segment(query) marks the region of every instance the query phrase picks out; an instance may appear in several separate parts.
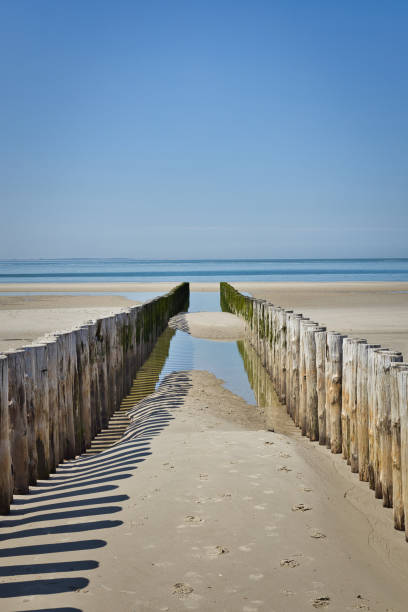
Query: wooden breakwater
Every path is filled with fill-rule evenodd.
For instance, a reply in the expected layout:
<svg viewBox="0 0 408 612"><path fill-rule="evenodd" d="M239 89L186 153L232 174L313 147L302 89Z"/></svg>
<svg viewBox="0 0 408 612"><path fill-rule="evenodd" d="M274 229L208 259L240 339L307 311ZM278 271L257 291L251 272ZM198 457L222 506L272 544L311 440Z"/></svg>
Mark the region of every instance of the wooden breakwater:
<svg viewBox="0 0 408 612"><path fill-rule="evenodd" d="M302 315L260 299L245 296L227 283L220 283L221 308L245 319L247 337L270 376L280 400L303 435L326 446L333 453L341 453L353 472L358 473L360 480L368 482L376 497L383 500L383 506L393 508L395 529L404 530L408 542L408 363L404 363L401 353L370 343L365 339L348 337L337 332L331 331Z"/></svg>
<svg viewBox="0 0 408 612"><path fill-rule="evenodd" d="M38 479L46 479L64 459L71 459L88 449L91 441L107 424L109 419L131 387L134 376L150 353L158 337L166 327L169 319L182 310L188 310L189 283L182 283L165 295L115 315L99 319L66 333L55 335L48 341L0 355L0 514L7 514L14 494L28 494L30 485L35 485Z"/></svg>

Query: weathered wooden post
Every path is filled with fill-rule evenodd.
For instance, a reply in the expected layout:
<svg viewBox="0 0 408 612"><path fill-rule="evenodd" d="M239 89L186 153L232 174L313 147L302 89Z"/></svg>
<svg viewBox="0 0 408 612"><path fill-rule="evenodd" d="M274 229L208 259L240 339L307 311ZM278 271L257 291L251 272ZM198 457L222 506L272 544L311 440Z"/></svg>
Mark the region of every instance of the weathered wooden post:
<svg viewBox="0 0 408 612"><path fill-rule="evenodd" d="M392 507L393 492L392 489L392 447L391 414L390 376L391 362L403 362L402 354L398 352L388 351L384 351L380 353L377 363L378 368L377 377L377 388L376 390L378 399L377 408L377 418L376 422L378 458L378 477L376 483L376 496L381 494L383 501L383 506L388 507Z"/></svg>
<svg viewBox="0 0 408 612"><path fill-rule="evenodd" d="M90 391L91 413L91 428L92 438L96 436L99 432L101 428L100 407L100 395L98 369L97 352L97 340L96 336L97 330L97 325L95 321L89 321L88 326L89 357L90 369Z"/></svg>
<svg viewBox="0 0 408 612"><path fill-rule="evenodd" d="M302 315L296 314L293 319L291 343L292 357L292 371L291 375L292 393L293 419L296 426L300 426L300 414L299 410L300 394L300 323L303 319Z"/></svg>
<svg viewBox="0 0 408 612"><path fill-rule="evenodd" d="M309 424L307 416L307 384L306 377L307 373L306 362L306 333L308 328L317 326L317 323L303 318L300 322L299 362L299 426L301 429L302 435L309 435Z"/></svg>
<svg viewBox="0 0 408 612"><path fill-rule="evenodd" d="M327 434L329 434L329 442L332 453L342 453L341 410L341 396L342 374L342 347L344 336L336 332L327 332L326 345L326 361L325 365L326 379L326 411L329 416L329 432L327 432L327 422L326 425L326 445L327 443Z"/></svg>
<svg viewBox="0 0 408 612"><path fill-rule="evenodd" d="M24 360L25 350L10 351L7 355L8 367L8 394L9 414L10 442L11 460L13 468L14 492L18 494L27 494L29 491L29 473L28 469L29 461L28 453L27 430L26 395L24 380L25 369Z"/></svg>
<svg viewBox="0 0 408 612"><path fill-rule="evenodd" d="M8 361L6 356L0 355L0 514L8 514L13 493L13 484L11 468L11 458L9 434L8 397Z"/></svg>
<svg viewBox="0 0 408 612"><path fill-rule="evenodd" d="M357 417L356 415L357 425L358 452L359 458L358 464L359 470L359 477L361 481L369 482L369 467L370 463L369 450L369 379L368 368L369 356L375 350L380 348L380 345L359 343L357 347Z"/></svg>
<svg viewBox="0 0 408 612"><path fill-rule="evenodd" d="M35 388L35 357L36 353L34 347L29 346L24 349L24 375L26 398L27 424L27 438L28 456L29 460L28 464L29 480L29 485L35 485L37 481L37 457L36 434Z"/></svg>
<svg viewBox="0 0 408 612"><path fill-rule="evenodd" d="M317 392L318 414L318 437L320 445L326 445L326 392L325 369L326 345L326 332L325 328L315 331L316 357L316 380Z"/></svg>
<svg viewBox="0 0 408 612"><path fill-rule="evenodd" d="M349 431L349 455L351 470L354 474L359 472L359 458L358 435L358 421L357 388L358 351L359 346L364 345L367 343L366 339L355 339L349 347L352 366L350 374L349 401L350 412Z"/></svg>
<svg viewBox="0 0 408 612"><path fill-rule="evenodd" d="M32 347L35 353L33 361L34 367L34 381L35 379L34 394L35 428L35 441L37 452L37 478L44 479L49 478L50 470L49 431L49 400L48 377L47 344L39 344Z"/></svg>
<svg viewBox="0 0 408 612"><path fill-rule="evenodd" d="M75 331L75 339L77 359L78 379L78 402L79 408L78 412L79 428L79 433L77 425L76 428L78 435L76 452L79 454L85 451L91 444L92 437L91 428L91 401L90 378L90 366L89 347L88 326L84 325Z"/></svg>
<svg viewBox="0 0 408 612"><path fill-rule="evenodd" d="M393 506L394 528L400 530L404 530L405 526L405 519L402 480L401 451L401 415L408 407L406 402L404 406L404 394L406 399L406 394L401 386L404 380L404 376L408 376L408 363L397 363L391 363L390 376L391 421L392 441L392 478ZM405 375L400 374L405 371ZM404 469L408 469L407 464Z"/></svg>
<svg viewBox="0 0 408 612"><path fill-rule="evenodd" d="M401 448L401 472L402 494L402 498L405 520L405 537L408 542L408 371L404 369L398 370L398 390L399 400L400 422Z"/></svg>
<svg viewBox="0 0 408 612"><path fill-rule="evenodd" d="M109 413L109 394L107 370L107 363L106 320L105 318L101 318L96 322L95 343L96 356L99 391L99 429L107 427L110 414ZM122 375L126 376L126 361L124 361L124 365L125 371Z"/></svg>
<svg viewBox="0 0 408 612"><path fill-rule="evenodd" d="M325 332L327 328L315 325L309 325L305 327L304 344L305 362L306 384L306 414L307 424L306 429L309 434L310 441L319 441L318 395L317 374L316 341L316 334Z"/></svg>
<svg viewBox="0 0 408 612"><path fill-rule="evenodd" d="M287 314L287 320L286 324L287 326L286 339L287 343L286 356L286 405L288 414L293 418L293 400L292 377L292 339L293 331L292 333L293 320L296 314L292 312Z"/></svg>
<svg viewBox="0 0 408 612"><path fill-rule="evenodd" d="M371 489L375 490L376 486L375 482L376 478L376 436L375 432L376 422L377 401L376 386L376 368L377 352L383 349L373 349L368 351L367 372L367 389L368 411L368 435L369 457L369 464L368 468L369 476L369 485Z"/></svg>
<svg viewBox="0 0 408 612"><path fill-rule="evenodd" d="M267 303L267 316L268 326L267 349L267 358L266 369L270 376L272 375L273 361L273 324L272 320L273 314L273 308L274 308L273 304Z"/></svg>
<svg viewBox="0 0 408 612"><path fill-rule="evenodd" d="M280 363L281 381L280 386L281 390L280 394L282 403L286 404L288 394L287 387L287 370L288 348L288 319L291 314L293 314L293 310L282 310L280 322L281 322L280 347L280 357L281 361Z"/></svg>
<svg viewBox="0 0 408 612"><path fill-rule="evenodd" d="M350 347L353 341L353 338L345 337L343 341L342 354L342 387L341 410L342 451L343 457L350 465L349 449L350 451L349 437L350 433L349 429L350 425L350 391L351 379L352 361Z"/></svg>
<svg viewBox="0 0 408 612"><path fill-rule="evenodd" d="M49 420L49 462L50 472L55 472L60 459L59 442L59 417L58 394L58 357L57 344L54 338L46 341L47 351L48 390Z"/></svg>

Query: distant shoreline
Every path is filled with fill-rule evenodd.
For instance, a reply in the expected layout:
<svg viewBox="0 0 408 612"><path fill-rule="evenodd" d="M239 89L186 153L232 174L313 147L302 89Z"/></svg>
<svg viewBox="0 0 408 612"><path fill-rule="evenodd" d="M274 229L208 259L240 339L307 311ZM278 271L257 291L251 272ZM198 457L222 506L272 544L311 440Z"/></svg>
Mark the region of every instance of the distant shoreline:
<svg viewBox="0 0 408 612"><path fill-rule="evenodd" d="M141 292L148 291L167 292L177 285L182 281L166 282L147 282L34 282L0 283L0 293L59 292L79 292L83 293L104 292ZM265 288L294 287L302 287L310 289L314 286L319 287L327 286L328 289L335 287L349 287L355 289L359 285L364 286L366 290L377 290L384 286L387 290L396 291L408 291L408 281L370 281L353 280L355 281L228 281L242 291L256 290ZM194 292L199 291L219 291L219 281L204 281L202 282L190 282L190 290Z"/></svg>

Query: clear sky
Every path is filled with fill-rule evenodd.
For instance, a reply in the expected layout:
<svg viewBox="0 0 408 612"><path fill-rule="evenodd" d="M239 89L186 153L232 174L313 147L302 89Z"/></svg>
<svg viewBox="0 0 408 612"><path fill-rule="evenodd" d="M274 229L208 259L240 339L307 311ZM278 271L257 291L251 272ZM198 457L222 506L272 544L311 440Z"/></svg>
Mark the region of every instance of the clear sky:
<svg viewBox="0 0 408 612"><path fill-rule="evenodd" d="M110 0L3 0L0 4L0 258L100 256L169 258L232 257L311 257L408 256L408 5L407 1L335 0L188 0Z"/></svg>

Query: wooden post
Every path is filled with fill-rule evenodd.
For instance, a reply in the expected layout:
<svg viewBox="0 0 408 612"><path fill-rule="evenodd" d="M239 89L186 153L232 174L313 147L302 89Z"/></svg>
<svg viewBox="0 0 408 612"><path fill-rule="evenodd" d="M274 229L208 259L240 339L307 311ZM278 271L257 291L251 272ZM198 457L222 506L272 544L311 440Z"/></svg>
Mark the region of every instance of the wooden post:
<svg viewBox="0 0 408 612"><path fill-rule="evenodd" d="M317 326L317 323L305 319L301 319L300 324L299 360L299 425L302 435L310 435L309 428L309 424L307 416L307 387L306 374L307 376L306 367L306 333L308 328Z"/></svg>
<svg viewBox="0 0 408 612"><path fill-rule="evenodd" d="M272 376L273 360L273 329L272 324L273 310L274 306L268 302L266 309L267 325L268 330L267 345L267 352L266 369L270 376Z"/></svg>
<svg viewBox="0 0 408 612"><path fill-rule="evenodd" d="M326 331L322 327L320 332L318 329L315 333L316 355L316 380L317 392L318 414L318 437L320 445L326 445L326 396L325 373L326 338Z"/></svg>
<svg viewBox="0 0 408 612"><path fill-rule="evenodd" d="M305 361L306 385L306 413L307 425L306 430L308 431L310 440L315 441L319 440L319 427L318 404L317 366L316 349L316 334L325 332L327 328L323 327L308 325L305 329L304 343Z"/></svg>
<svg viewBox="0 0 408 612"><path fill-rule="evenodd" d="M304 320L301 314L296 314L293 320L291 344L292 354L292 372L291 376L292 386L292 395L293 417L296 426L300 427L300 413L299 409L300 397L300 322Z"/></svg>
<svg viewBox="0 0 408 612"><path fill-rule="evenodd" d="M371 489L375 490L375 475L376 453L376 437L375 433L377 396L376 391L376 364L377 354L380 349L371 349L368 351L367 372L367 389L368 411L368 435L369 457L369 464L368 468L369 476L369 485Z"/></svg>
<svg viewBox="0 0 408 612"><path fill-rule="evenodd" d="M49 463L50 473L55 472L60 459L59 438L59 421L58 388L58 356L57 343L54 338L46 342L47 350L48 391L49 419Z"/></svg>
<svg viewBox="0 0 408 612"><path fill-rule="evenodd" d="M370 462L369 453L369 402L368 398L369 390L369 384L368 365L369 355L375 350L380 348L380 345L370 344L358 344L357 349L357 418L357 433L359 461L359 477L361 481L369 482L369 466Z"/></svg>
<svg viewBox="0 0 408 612"><path fill-rule="evenodd" d="M24 349L24 374L26 397L27 423L27 441L29 464L28 462L29 482L30 485L35 485L37 481L37 458L36 431L35 390L35 366L34 362L36 353L34 347L29 346Z"/></svg>
<svg viewBox="0 0 408 612"><path fill-rule="evenodd" d="M401 469L402 497L405 520L405 537L408 542L408 371L404 369L398 371L398 391L399 399L400 421L401 445Z"/></svg>
<svg viewBox="0 0 408 612"><path fill-rule="evenodd" d="M378 451L377 455L378 459L377 465L376 496L383 498L383 506L388 507L392 507L393 492L392 487L392 448L391 415L390 378L390 370L392 362L403 362L402 354L398 352L388 351L382 351L379 356L377 363L378 367L377 380L377 395L378 399L377 408L377 417L376 424Z"/></svg>
<svg viewBox="0 0 408 612"><path fill-rule="evenodd" d="M281 402L286 404L287 400L288 392L286 384L287 382L287 371L288 349L289 342L288 341L288 320L290 315L293 314L293 310L282 310L281 317L281 340L280 357L281 361L280 365L281 377Z"/></svg>
<svg viewBox="0 0 408 612"><path fill-rule="evenodd" d="M12 499L13 489L13 484L11 468L11 459L9 433L8 400L8 361L6 356L0 354L0 514L8 514L10 509L10 504Z"/></svg>
<svg viewBox="0 0 408 612"><path fill-rule="evenodd" d="M49 400L48 377L47 344L39 344L32 347L35 353L33 361L34 367L34 378L35 382L34 393L35 429L35 441L37 453L37 478L44 479L48 479L50 472L49 432Z"/></svg>
<svg viewBox="0 0 408 612"><path fill-rule="evenodd" d="M402 482L401 465L401 425L400 414L407 410L407 404L403 405L404 396L404 392L400 385L404 379L399 372L406 372L408 375L408 363L400 363L391 363L390 376L391 419L392 441L392 477L393 507L394 527L398 530L404 530L405 526L405 519Z"/></svg>
<svg viewBox="0 0 408 612"><path fill-rule="evenodd" d="M349 407L350 413L348 426L349 434L349 459L352 473L359 473L359 458L358 435L358 416L357 412L358 408L357 401L357 379L358 357L358 349L360 345L365 345L367 341L364 339L353 339L353 341L349 347L351 366L349 384Z"/></svg>
<svg viewBox="0 0 408 612"><path fill-rule="evenodd" d="M342 453L341 408L342 365L342 347L344 336L336 332L327 332L326 359L325 367L326 375L326 410L329 415L330 428L329 433L330 448L332 453Z"/></svg>
<svg viewBox="0 0 408 612"><path fill-rule="evenodd" d="M341 410L342 451L343 457L350 465L349 446L349 439L350 433L349 429L350 425L350 389L351 379L352 361L350 347L353 341L353 338L344 337L343 343L342 374L342 387Z"/></svg>
<svg viewBox="0 0 408 612"><path fill-rule="evenodd" d="M24 362L25 350L16 350L7 353L8 367L8 392L9 414L10 439L11 459L13 468L14 492L18 494L25 494L29 493L29 473L28 469L29 461L28 453L27 430L26 395L24 380L25 367Z"/></svg>
<svg viewBox="0 0 408 612"><path fill-rule="evenodd" d="M80 431L81 431L79 448L77 448L77 453L80 454L90 447L92 438L91 415L91 397L90 374L89 340L88 335L88 325L83 325L75 332L76 345L78 374L79 404L79 411Z"/></svg>
<svg viewBox="0 0 408 612"><path fill-rule="evenodd" d="M67 367L66 375L68 383L66 387L67 393L67 410L66 414L67 418L67 441L66 458L70 459L76 457L76 433L75 428L76 416L78 412L78 399L76 351L76 341L73 332L69 332L63 336L65 336L65 342L67 361L66 365Z"/></svg>
<svg viewBox="0 0 408 612"><path fill-rule="evenodd" d="M281 307L277 306L274 310L274 336L273 359L273 380L276 392L279 397L279 372L280 356L279 352L280 342L280 326L279 322Z"/></svg>

